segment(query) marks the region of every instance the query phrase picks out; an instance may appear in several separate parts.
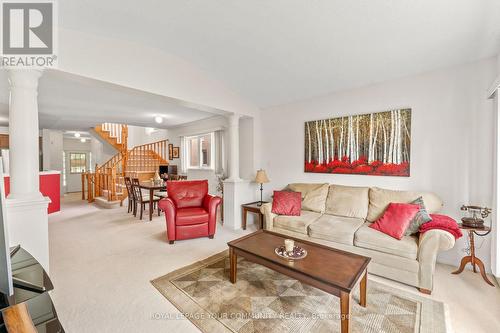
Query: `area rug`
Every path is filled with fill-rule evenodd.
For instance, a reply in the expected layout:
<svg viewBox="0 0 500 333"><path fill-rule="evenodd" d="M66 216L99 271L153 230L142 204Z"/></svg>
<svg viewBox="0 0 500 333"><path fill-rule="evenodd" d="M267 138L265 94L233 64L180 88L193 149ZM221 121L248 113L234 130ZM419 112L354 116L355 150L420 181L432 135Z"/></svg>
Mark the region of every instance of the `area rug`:
<svg viewBox="0 0 500 333"><path fill-rule="evenodd" d="M259 332L340 332L339 298L262 266L239 258L237 284L231 284L228 277L229 269L228 252L224 251L211 257L175 271L150 282L182 313L182 318L187 318L203 332L207 333L232 332L242 333ZM354 292L352 300L351 321L351 331L358 333L382 332L393 333L427 333L446 333L444 304L433 300L379 283L368 279L367 308L359 306L359 288Z"/></svg>

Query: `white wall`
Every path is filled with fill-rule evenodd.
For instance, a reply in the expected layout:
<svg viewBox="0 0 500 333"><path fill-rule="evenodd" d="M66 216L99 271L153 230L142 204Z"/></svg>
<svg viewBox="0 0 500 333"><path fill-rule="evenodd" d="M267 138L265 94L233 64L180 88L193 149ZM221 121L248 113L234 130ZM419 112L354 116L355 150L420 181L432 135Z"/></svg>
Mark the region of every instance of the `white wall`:
<svg viewBox="0 0 500 333"><path fill-rule="evenodd" d="M239 160L240 178L247 180L252 180L255 178L256 170L254 158L254 119L249 117L241 118L239 122L239 150L240 156Z"/></svg>
<svg viewBox="0 0 500 333"><path fill-rule="evenodd" d="M492 202L493 124L492 101L486 99L486 91L495 77L496 58L483 61L366 87L341 92L264 110L261 115L262 143L260 147L263 165L273 183L266 185L267 196L274 189L279 189L291 182L323 182L363 186L377 186L387 188L425 190L436 192L445 201L444 212L458 219L462 216L459 209L461 204L467 203L491 206ZM322 174L304 173L304 122L338 116L383 111L402 107L412 107L411 178ZM454 249L440 255L439 260L456 266L464 254L465 238L461 238ZM478 240L478 254L490 267L490 237Z"/></svg>
<svg viewBox="0 0 500 333"><path fill-rule="evenodd" d="M168 131L165 129L160 129L144 127L128 125L128 132L127 145L129 150L136 146L163 140L168 138Z"/></svg>
<svg viewBox="0 0 500 333"><path fill-rule="evenodd" d="M60 183L61 194L64 194L63 179L62 174L64 166L63 165L63 158L62 154L63 148L63 131L44 129L42 131L42 145L43 159L42 163L43 167L43 170L56 170L61 172Z"/></svg>
<svg viewBox="0 0 500 333"><path fill-rule="evenodd" d="M498 192L500 189L500 131L500 105L499 101L500 87L498 86L500 83L500 53L497 57L497 77L493 84L492 88L496 88L496 93L489 97L493 99L493 112L495 113L494 122L494 131L495 135L494 142L495 142L494 149L494 173L493 190L494 202L492 206L493 211L492 216L493 223L491 239L492 244L491 248L492 264L492 272L500 283L500 232L499 225L500 227L499 219L500 215L498 211L500 208L500 196Z"/></svg>
<svg viewBox="0 0 500 333"><path fill-rule="evenodd" d="M60 70L117 84L173 98L181 103L188 102L193 107L210 111L218 111L222 110L249 115L255 114L258 110L255 106L239 96L209 75L192 64L178 57L147 46L112 38L87 34L68 29L59 28L59 57L58 66Z"/></svg>
<svg viewBox="0 0 500 333"><path fill-rule="evenodd" d="M102 165L118 152L109 144L105 144L98 139L93 136L90 141L90 147L92 155L92 163L90 166L91 170L95 171L95 164Z"/></svg>

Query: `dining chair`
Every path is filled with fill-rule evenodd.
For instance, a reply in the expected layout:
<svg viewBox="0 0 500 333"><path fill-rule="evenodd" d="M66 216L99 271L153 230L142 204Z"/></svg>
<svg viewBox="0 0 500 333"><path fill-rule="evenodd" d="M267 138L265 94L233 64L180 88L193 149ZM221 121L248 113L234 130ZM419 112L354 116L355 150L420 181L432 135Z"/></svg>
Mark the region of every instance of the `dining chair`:
<svg viewBox="0 0 500 333"><path fill-rule="evenodd" d="M126 186L127 191L128 205L128 211L126 212L130 213L130 212L134 213L133 207L135 204L134 194L132 188L132 183L130 177L124 177L124 181Z"/></svg>
<svg viewBox="0 0 500 333"><path fill-rule="evenodd" d="M138 178L133 178L132 181L132 188L134 195L135 199L134 206L134 216L136 216L137 210L137 206L139 203L140 209L140 218L142 221L143 212L145 209L145 205L149 205L150 199L149 194L143 194L141 190L140 184ZM153 209L156 209L158 201L162 198L159 197L154 195L153 198ZM158 216L160 216L160 211L158 208Z"/></svg>

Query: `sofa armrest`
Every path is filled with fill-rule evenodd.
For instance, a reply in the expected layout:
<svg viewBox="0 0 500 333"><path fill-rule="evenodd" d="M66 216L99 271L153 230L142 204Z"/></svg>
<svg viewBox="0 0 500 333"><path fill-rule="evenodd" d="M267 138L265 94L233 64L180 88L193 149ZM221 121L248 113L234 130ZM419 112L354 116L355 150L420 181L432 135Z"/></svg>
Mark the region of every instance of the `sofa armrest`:
<svg viewBox="0 0 500 333"><path fill-rule="evenodd" d="M273 224L274 218L278 215L273 213L272 212L272 203L265 203L261 206L260 210L264 217L264 221L265 229L273 229Z"/></svg>
<svg viewBox="0 0 500 333"><path fill-rule="evenodd" d="M418 258L420 270L419 271L419 280L420 288L428 290L430 292L433 288L433 279L437 256L439 252L448 250L454 247L455 241L455 237L450 233L446 231L437 229L433 229L420 234L419 239Z"/></svg>
<svg viewBox="0 0 500 333"><path fill-rule="evenodd" d="M176 207L172 199L167 197L168 198L164 198L159 201L158 205L161 210L165 212L166 223L167 229L167 238L170 242L171 241L175 240L175 223L176 211Z"/></svg>

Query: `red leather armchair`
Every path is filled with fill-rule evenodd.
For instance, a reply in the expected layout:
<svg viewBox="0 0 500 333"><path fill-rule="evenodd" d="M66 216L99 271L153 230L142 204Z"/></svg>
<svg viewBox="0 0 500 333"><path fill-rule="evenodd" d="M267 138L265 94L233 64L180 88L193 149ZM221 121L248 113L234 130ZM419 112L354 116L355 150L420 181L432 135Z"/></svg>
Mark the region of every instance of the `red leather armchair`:
<svg viewBox="0 0 500 333"><path fill-rule="evenodd" d="M175 240L180 240L201 237L206 237L213 238L216 228L216 215L217 209L221 202L221 197L213 196L208 194L208 180L194 180L192 181L167 181L167 187L168 197L160 200L159 205L160 209L165 212L167 232L167 238L170 244L173 244Z"/></svg>

